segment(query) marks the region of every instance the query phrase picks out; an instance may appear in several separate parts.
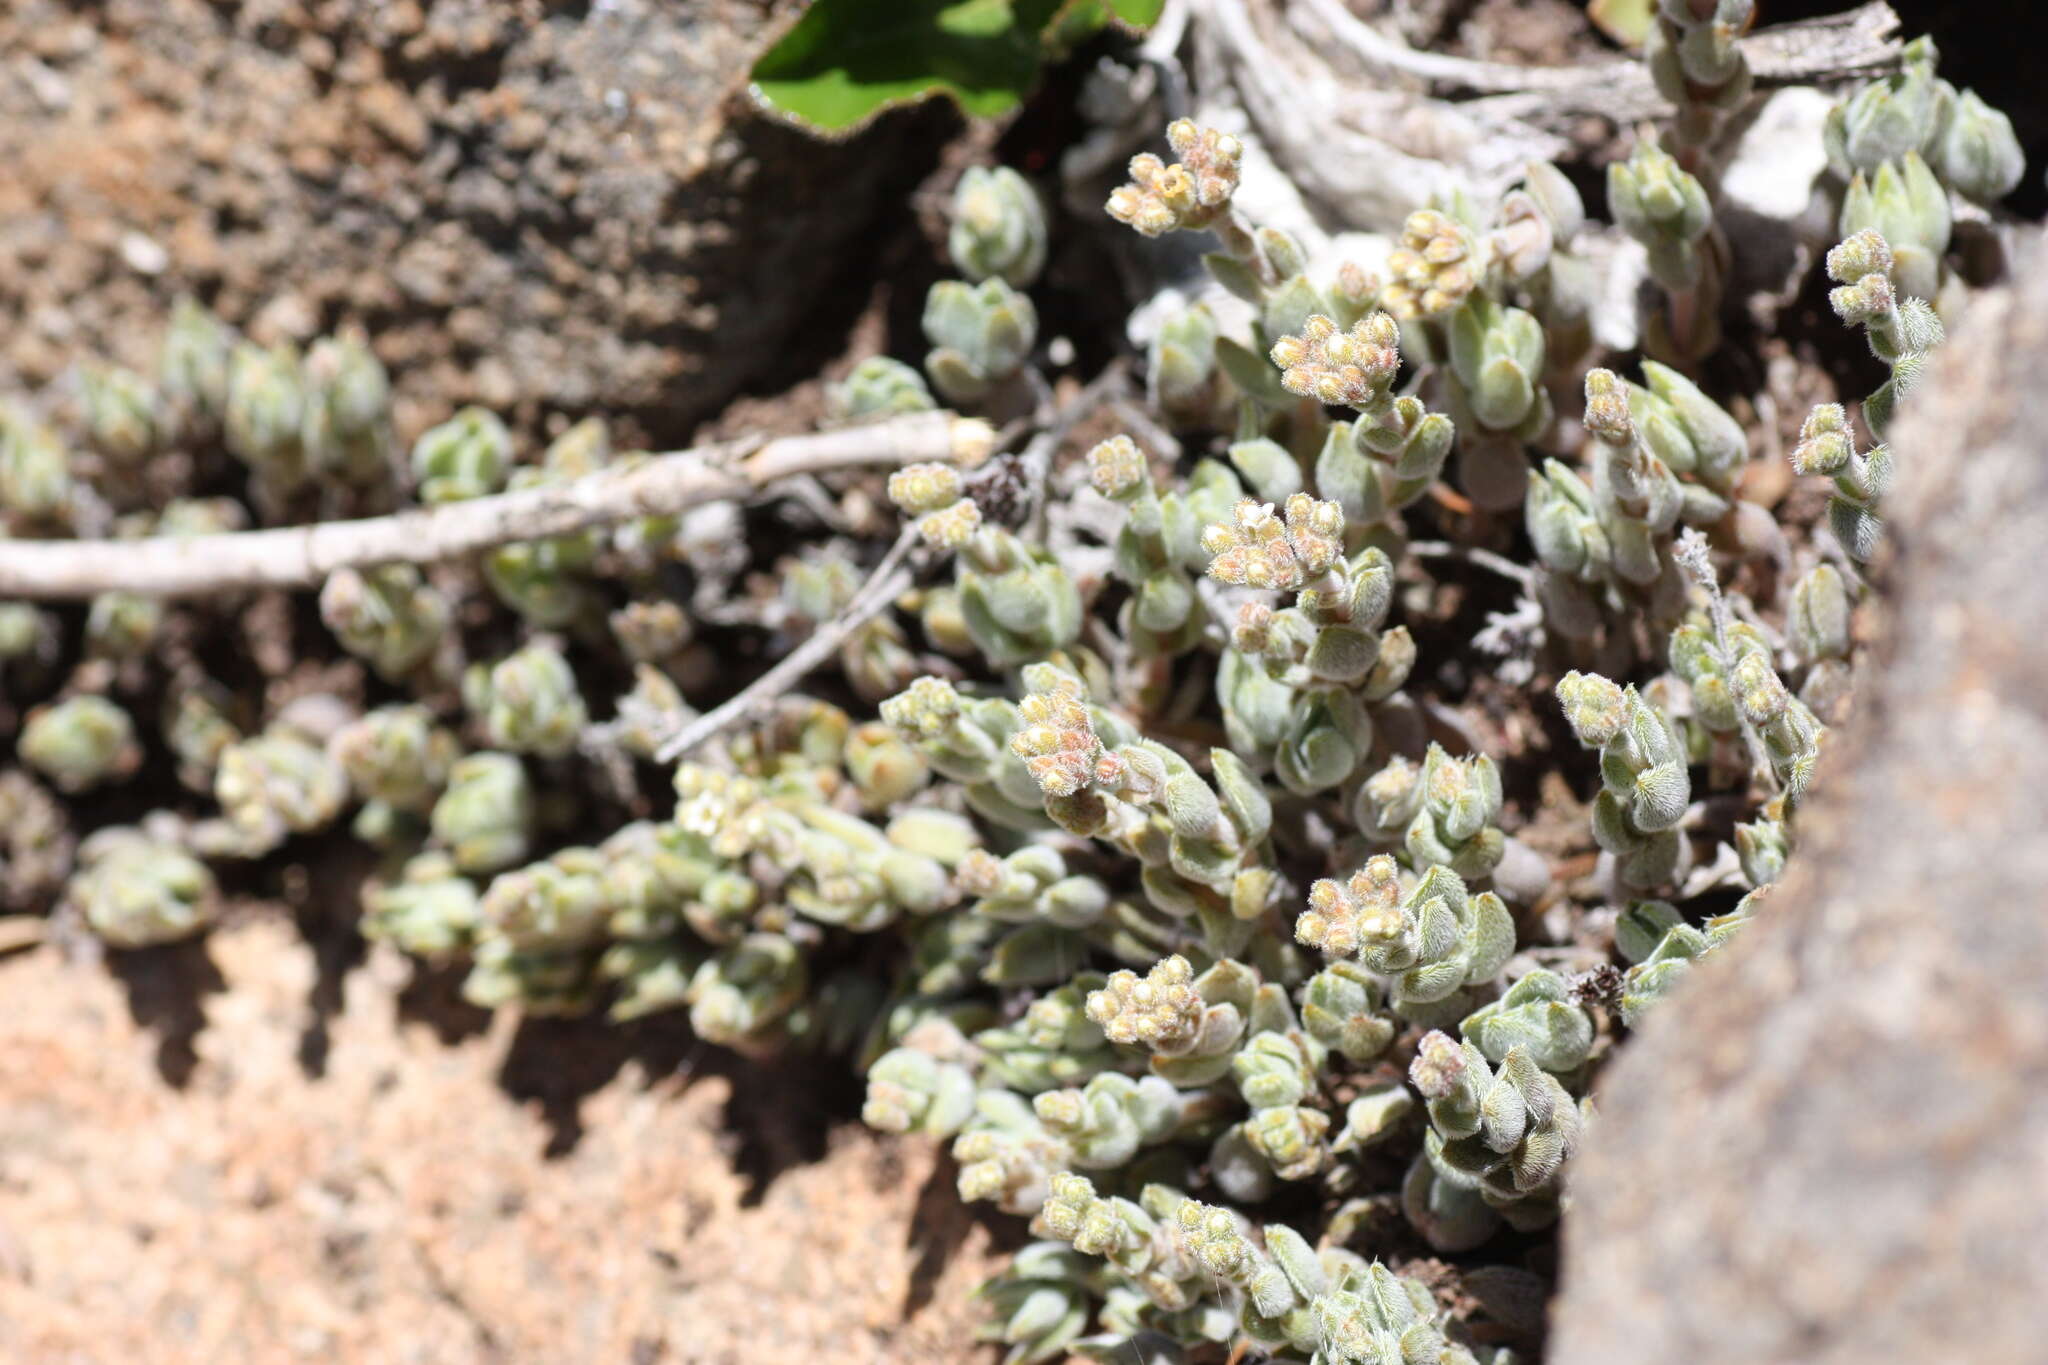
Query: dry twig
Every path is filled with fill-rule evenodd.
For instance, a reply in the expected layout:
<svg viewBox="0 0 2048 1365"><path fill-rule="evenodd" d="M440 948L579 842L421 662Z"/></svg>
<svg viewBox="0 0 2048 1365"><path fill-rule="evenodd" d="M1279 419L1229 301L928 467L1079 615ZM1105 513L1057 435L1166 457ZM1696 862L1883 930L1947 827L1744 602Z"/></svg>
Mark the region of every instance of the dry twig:
<svg viewBox="0 0 2048 1365"><path fill-rule="evenodd" d="M1336 41L1369 67L1386 74L1419 78L1452 89L1479 94L1531 97L1515 112L1541 122L1591 113L1623 122L1670 112L1671 105L1656 91L1644 63L1623 58L1559 67L1531 67L1418 51L1362 22L1338 0L1306 0L1305 7ZM1881 74L1896 65L1901 50L1898 15L1882 0L1876 0L1849 12L1763 29L1740 42L1757 83L1763 86L1822 82Z"/></svg>
<svg viewBox="0 0 2048 1365"><path fill-rule="evenodd" d="M1408 543L1407 550L1419 558L1442 558L1468 563L1513 580L1527 593L1533 593L1537 580L1536 571L1483 548L1442 541L1416 541Z"/></svg>
<svg viewBox="0 0 2048 1365"><path fill-rule="evenodd" d="M1355 227L1391 229L1417 204L1460 190L1489 199L1521 176L1528 160L1565 156L1576 121L1590 114L1625 123L1671 112L1639 60L1598 60L1568 67L1530 67L1421 52L1354 17L1340 0L1193 0L1196 61L1211 91L1232 90L1272 157L1301 191ZM1898 65L1897 15L1885 3L1870 3L1848 14L1765 29L1742 41L1759 86L1829 82L1884 74Z"/></svg>
<svg viewBox="0 0 2048 1365"><path fill-rule="evenodd" d="M750 712L780 696L829 656L850 634L886 609L909 587L913 576L905 560L919 539L914 526L906 526L868 580L842 610L829 621L820 623L797 647L742 690L712 710L687 722L662 744L655 757L661 762L673 762L745 718Z"/></svg>
<svg viewBox="0 0 2048 1365"><path fill-rule="evenodd" d="M372 518L215 535L127 540L0 540L0 599L83 598L114 590L161 597L194 595L248 587L315 588L337 569L395 562L425 563L452 558L513 541L539 539L638 518L676 515L705 502L757 495L781 479L842 468L978 458L993 440L985 423L947 413L921 413L863 426L768 441L746 438L656 456L566 482Z"/></svg>
<svg viewBox="0 0 2048 1365"><path fill-rule="evenodd" d="M657 751L656 760L671 763L736 724L752 712L778 698L819 665L853 632L888 608L910 586L914 575L906 560L920 539L913 525L907 525L864 584L832 620L820 624L799 645L741 691L711 711L684 723ZM1016 468L1007 474L991 468L990 478L1006 478L1019 484L1030 508L1040 506L1053 455L1073 426L1104 403L1129 382L1122 364L1113 364L1044 420L1044 427L1015 459Z"/></svg>

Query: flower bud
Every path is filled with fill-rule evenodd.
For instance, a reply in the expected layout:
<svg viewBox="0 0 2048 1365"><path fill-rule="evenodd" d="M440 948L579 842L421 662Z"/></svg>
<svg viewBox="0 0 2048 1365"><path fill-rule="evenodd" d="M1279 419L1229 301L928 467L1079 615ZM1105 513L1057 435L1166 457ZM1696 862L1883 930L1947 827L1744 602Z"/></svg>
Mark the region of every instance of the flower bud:
<svg viewBox="0 0 2048 1365"><path fill-rule="evenodd" d="M1226 210L1237 187L1243 147L1238 137L1182 119L1168 126L1168 142L1180 160L1170 164L1149 153L1134 157L1129 164L1130 181L1113 192L1105 206L1110 216L1147 236L1157 236L1169 231L1203 229Z"/></svg>
<svg viewBox="0 0 2048 1365"><path fill-rule="evenodd" d="M1567 720L1581 744L1595 748L1604 746L1619 733L1627 716L1626 696L1622 687L1597 674L1584 674L1573 669L1557 684L1556 693Z"/></svg>
<svg viewBox="0 0 2048 1365"><path fill-rule="evenodd" d="M1804 475L1836 475L1848 468L1855 454L1854 445L1845 410L1839 404L1822 404L1815 407L1802 425L1799 441L1789 457L1795 472Z"/></svg>
<svg viewBox="0 0 2048 1365"><path fill-rule="evenodd" d="M1731 685L1738 704L1745 718L1753 725L1764 727L1777 719L1792 702L1789 692L1764 653L1756 652L1745 655L1737 661Z"/></svg>
<svg viewBox="0 0 2048 1365"><path fill-rule="evenodd" d="M903 467L890 475L887 484L888 495L900 510L914 515L940 510L957 501L962 493L959 471L948 463L918 463Z"/></svg>
<svg viewBox="0 0 2048 1365"><path fill-rule="evenodd" d="M1089 479L1092 486L1106 497L1120 499L1135 495L1149 483L1149 474L1143 452L1128 435L1119 434L1101 442L1091 449L1087 457Z"/></svg>
<svg viewBox="0 0 2048 1365"><path fill-rule="evenodd" d="M924 543L936 550L955 551L965 547L981 527L982 515L979 505L973 499L962 499L938 511L929 513L918 519L916 529Z"/></svg>
<svg viewBox="0 0 2048 1365"><path fill-rule="evenodd" d="M1627 389L1613 372L1602 368L1596 368L1588 372L1584 384L1586 407L1584 420L1587 431L1596 438L1612 445L1627 445L1635 439L1635 433Z"/></svg>
<svg viewBox="0 0 2048 1365"><path fill-rule="evenodd" d="M1468 229L1448 215L1429 208L1412 213L1405 221L1395 249L1389 254L1387 265L1392 280L1381 296L1387 310L1396 318L1407 319L1437 316L1457 307L1478 284L1483 262L1477 243Z"/></svg>
<svg viewBox="0 0 2048 1365"><path fill-rule="evenodd" d="M1851 234L1827 252L1825 260L1826 271L1830 278L1840 284L1853 284L1870 275L1889 277L1895 268L1895 261L1890 247L1883 235L1874 229L1863 229Z"/></svg>
<svg viewBox="0 0 2048 1365"><path fill-rule="evenodd" d="M1192 970L1187 960L1175 954L1158 962L1142 979L1128 969L1111 974L1103 988L1087 996L1086 1013L1111 1042L1172 1055L1195 1045L1203 1024L1204 1002L1194 988Z"/></svg>
<svg viewBox="0 0 2048 1365"><path fill-rule="evenodd" d="M1318 313L1307 318L1299 335L1282 336L1271 349L1271 358L1282 370L1282 384L1288 391L1326 403L1347 405L1365 412L1383 406L1400 365L1398 326L1391 315L1380 311L1362 319L1347 331L1340 331L1333 320Z"/></svg>

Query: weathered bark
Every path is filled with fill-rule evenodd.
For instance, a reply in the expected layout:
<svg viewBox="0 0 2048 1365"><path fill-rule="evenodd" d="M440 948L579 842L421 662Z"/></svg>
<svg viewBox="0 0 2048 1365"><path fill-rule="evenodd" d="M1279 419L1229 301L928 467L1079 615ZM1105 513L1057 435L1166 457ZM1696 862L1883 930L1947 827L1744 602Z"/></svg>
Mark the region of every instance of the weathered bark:
<svg viewBox="0 0 2048 1365"><path fill-rule="evenodd" d="M2048 1351L2040 1294L2048 1279L2048 571L2048 248L2032 243L2015 286L1979 300L1945 349L1894 434L1903 474L1889 502L1891 557L1880 573L1890 606L1860 709L1825 758L1789 879L1729 950L1704 963L1619 1057L1600 1094L1601 1114L1576 1175L1552 1359L1570 1365L1652 1362L2040 1361Z"/></svg>

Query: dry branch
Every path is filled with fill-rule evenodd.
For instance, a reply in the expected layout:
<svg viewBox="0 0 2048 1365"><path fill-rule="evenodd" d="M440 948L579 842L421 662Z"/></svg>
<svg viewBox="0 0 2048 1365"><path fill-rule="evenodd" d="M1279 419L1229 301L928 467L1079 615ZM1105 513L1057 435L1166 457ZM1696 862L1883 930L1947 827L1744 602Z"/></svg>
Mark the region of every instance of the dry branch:
<svg viewBox="0 0 2048 1365"><path fill-rule="evenodd" d="M1482 99L1463 103L1435 99L1412 79L1360 79L1358 62L1337 48L1325 24L1302 7L1268 0L1197 0L1194 55L1201 86L1213 92L1230 90L1289 182L1351 226L1384 229L1397 226L1416 205L1458 193L1490 199L1519 177L1528 162L1564 156L1568 143L1556 133Z"/></svg>
<svg viewBox="0 0 2048 1365"><path fill-rule="evenodd" d="M1643 62L1622 58L1561 67L1531 67L1418 51L1358 20L1339 0L1307 0L1304 9L1338 43L1374 72L1427 80L1444 89L1483 95L1522 97L1503 104L1503 110L1547 125L1569 116L1596 114L1623 122L1669 112L1672 106L1657 92ZM1823 82L1882 74L1895 66L1903 46L1896 35L1900 20L1887 3L1875 0L1846 13L1764 29L1742 40L1741 45L1757 83L1763 86Z"/></svg>
<svg viewBox="0 0 2048 1365"><path fill-rule="evenodd" d="M744 720L749 713L774 701L820 664L855 631L893 604L912 582L911 569L903 562L919 539L914 528L907 526L857 594L829 621L821 623L795 649L734 696L710 711L687 722L662 743L655 757L665 763L682 758L705 742Z"/></svg>
<svg viewBox="0 0 2048 1365"><path fill-rule="evenodd" d="M978 458L992 438L985 423L944 413L920 413L869 425L769 441L747 438L658 455L566 482L372 518L215 535L117 540L0 540L0 599L84 598L114 590L168 598L252 587L315 588L337 569L396 562L424 563L453 558L512 541L538 539L644 517L674 516L702 503L758 495L781 479L851 467Z"/></svg>

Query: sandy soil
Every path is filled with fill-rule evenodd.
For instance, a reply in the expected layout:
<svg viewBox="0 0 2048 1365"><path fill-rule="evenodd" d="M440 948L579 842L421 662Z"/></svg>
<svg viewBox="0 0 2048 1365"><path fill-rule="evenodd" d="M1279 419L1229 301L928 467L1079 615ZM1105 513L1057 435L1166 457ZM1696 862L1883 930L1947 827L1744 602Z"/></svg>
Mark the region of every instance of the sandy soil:
<svg viewBox="0 0 2048 1365"><path fill-rule="evenodd" d="M845 1098L803 1076L710 1055L668 1023L632 1030L469 1017L401 960L374 954L341 978L284 918L264 916L214 934L207 948L144 956L112 973L44 946L0 960L0 1359L24 1362L531 1361L936 1363L978 1359L969 1291L992 1267L990 1234L958 1210L942 1155L931 1143L885 1142L820 1110Z"/></svg>
<svg viewBox="0 0 2048 1365"><path fill-rule="evenodd" d="M229 6L200 0L11 0L0 9L0 365L0 390L35 391L91 356L147 365L174 297L193 293L258 341L300 343L342 324L364 326L396 381L396 420L403 441L462 402L484 402L523 428L599 411L633 439L673 444L745 386L780 389L817 369L865 301L867 254L956 121L935 106L882 120L852 154L756 116L740 92L743 73L792 12L790 0L617 0L598 6L527 0L254 0Z"/></svg>

